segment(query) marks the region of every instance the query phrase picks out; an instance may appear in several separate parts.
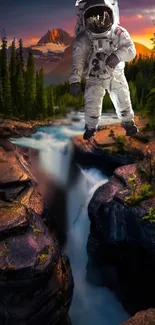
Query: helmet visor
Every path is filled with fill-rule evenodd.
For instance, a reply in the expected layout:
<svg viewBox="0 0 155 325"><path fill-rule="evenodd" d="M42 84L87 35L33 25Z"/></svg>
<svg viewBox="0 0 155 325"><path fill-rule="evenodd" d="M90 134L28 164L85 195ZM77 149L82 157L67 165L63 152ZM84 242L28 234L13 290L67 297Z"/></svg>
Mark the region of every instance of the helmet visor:
<svg viewBox="0 0 155 325"><path fill-rule="evenodd" d="M84 14L84 20L86 29L93 33L99 34L107 31L112 27L113 23L113 14L111 9L105 6L95 6L95 7L88 8Z"/></svg>

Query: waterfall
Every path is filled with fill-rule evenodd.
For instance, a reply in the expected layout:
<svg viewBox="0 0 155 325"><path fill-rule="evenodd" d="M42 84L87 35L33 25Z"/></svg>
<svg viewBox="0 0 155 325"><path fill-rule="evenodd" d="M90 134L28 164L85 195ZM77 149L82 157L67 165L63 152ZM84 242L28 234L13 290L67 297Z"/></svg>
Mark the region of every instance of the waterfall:
<svg viewBox="0 0 155 325"><path fill-rule="evenodd" d="M75 167L71 165L72 157L72 145L70 141L72 137L81 133L83 129L82 125L78 123L72 123L72 125L65 126L41 127L31 138L11 139L14 144L29 148L33 148L38 150L38 163L47 177L56 181L66 192L68 225L67 230L67 242L64 249L70 260L75 284L73 300L70 310L70 314L73 325L119 325L129 317L113 293L106 288L101 288L93 286L87 283L85 278L87 258L86 247L89 231L89 220L87 210L88 204L96 189L108 180L106 176L100 171L94 168L89 168L85 169L81 166L76 166L79 176L72 180L71 185L68 181L71 176L71 169Z"/></svg>

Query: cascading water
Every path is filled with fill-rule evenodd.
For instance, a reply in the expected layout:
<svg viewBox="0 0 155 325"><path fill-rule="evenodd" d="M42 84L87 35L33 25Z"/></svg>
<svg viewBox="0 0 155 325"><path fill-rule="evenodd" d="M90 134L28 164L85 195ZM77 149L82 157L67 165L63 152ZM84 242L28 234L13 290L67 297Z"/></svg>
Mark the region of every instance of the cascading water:
<svg viewBox="0 0 155 325"><path fill-rule="evenodd" d="M64 249L70 260L75 284L73 300L70 310L70 315L73 325L119 325L129 317L112 292L105 288L94 287L87 283L85 278L87 258L86 247L89 231L89 220L87 210L88 204L96 189L107 181L107 177L100 171L94 168L84 169L79 165L79 176L72 183L70 187L66 187L67 193L66 199L67 201L67 216L68 220L67 233L67 242ZM39 131L30 138L12 139L12 142L21 146L38 149L39 162L43 170L49 177L53 177L65 188L70 176L70 167L72 152L72 147L69 139L83 132L83 121L66 126L42 127ZM104 119L104 124L110 124L113 120Z"/></svg>

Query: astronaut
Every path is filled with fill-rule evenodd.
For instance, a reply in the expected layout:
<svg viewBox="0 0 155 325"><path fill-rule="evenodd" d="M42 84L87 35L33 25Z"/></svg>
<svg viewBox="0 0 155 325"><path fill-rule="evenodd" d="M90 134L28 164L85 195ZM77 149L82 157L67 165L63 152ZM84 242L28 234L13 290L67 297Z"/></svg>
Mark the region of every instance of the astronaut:
<svg viewBox="0 0 155 325"><path fill-rule="evenodd" d="M77 0L77 4L81 3L82 4L75 30L75 36L73 43L71 74L69 79L71 96L72 95L76 97L81 93L81 80L83 76L86 80L85 95L85 132L83 136L84 140L90 140L95 134L98 129L99 122L102 110L102 102L107 90L115 108L118 117L122 126L126 131L127 136L135 135L138 131L138 129L134 122L134 114L131 103L129 87L126 79L124 73L125 62L131 61L136 55L136 50L133 42L131 39L129 34L126 29L118 25L119 21L119 12L117 4L117 0L110 0Z"/></svg>

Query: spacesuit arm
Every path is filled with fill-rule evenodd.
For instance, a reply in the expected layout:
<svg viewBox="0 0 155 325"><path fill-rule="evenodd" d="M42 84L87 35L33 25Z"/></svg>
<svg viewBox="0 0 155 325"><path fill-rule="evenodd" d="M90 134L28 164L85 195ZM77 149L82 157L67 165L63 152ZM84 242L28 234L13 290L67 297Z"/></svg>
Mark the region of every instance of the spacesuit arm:
<svg viewBox="0 0 155 325"><path fill-rule="evenodd" d="M135 46L128 32L120 27L121 28L116 31L116 34L119 33L118 35L119 41L118 49L114 52L117 56L120 61L128 62L134 59L136 55L136 51Z"/></svg>
<svg viewBox="0 0 155 325"><path fill-rule="evenodd" d="M72 59L71 70L71 74L69 80L70 85L72 83L81 82L82 77L84 69L89 52L89 47L85 39L85 38L78 36L78 37L74 39L73 43L72 52Z"/></svg>

